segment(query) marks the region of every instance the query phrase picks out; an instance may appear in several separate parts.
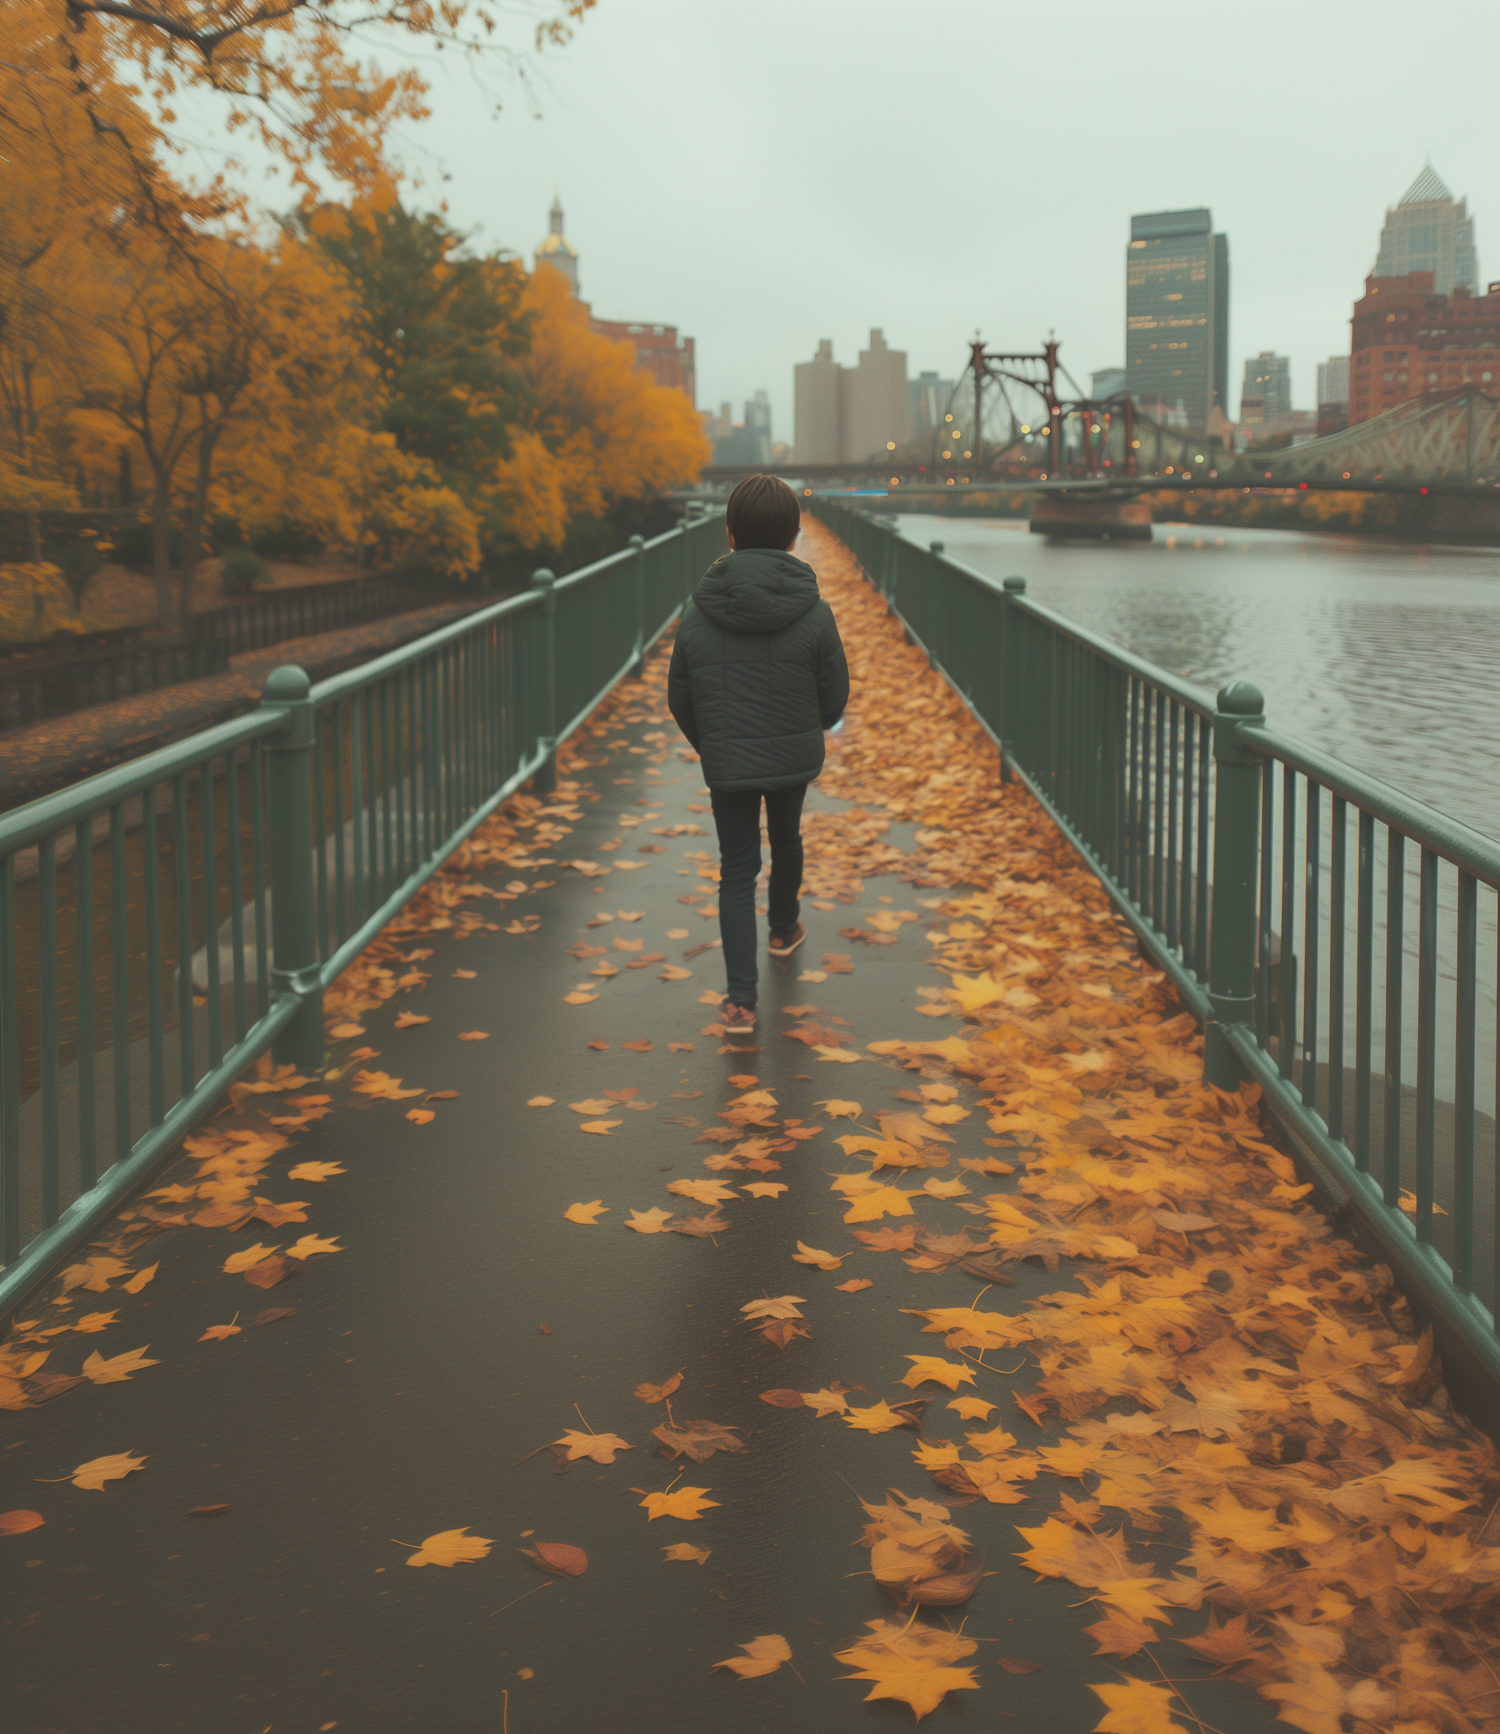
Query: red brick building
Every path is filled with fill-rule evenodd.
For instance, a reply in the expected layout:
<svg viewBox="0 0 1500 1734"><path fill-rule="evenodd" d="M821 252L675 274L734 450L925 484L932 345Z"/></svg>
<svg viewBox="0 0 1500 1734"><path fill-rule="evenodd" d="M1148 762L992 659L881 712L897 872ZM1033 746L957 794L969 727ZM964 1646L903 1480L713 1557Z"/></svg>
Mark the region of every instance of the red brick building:
<svg viewBox="0 0 1500 1734"><path fill-rule="evenodd" d="M692 337L680 338L675 326L599 320L591 315L590 326L594 332L615 341L628 342L634 346L637 365L652 374L660 385L683 391L696 406L695 343Z"/></svg>
<svg viewBox="0 0 1500 1734"><path fill-rule="evenodd" d="M1351 426L1415 397L1476 388L1500 396L1500 282L1489 283L1486 295L1477 296L1460 286L1447 296L1434 293L1434 272L1420 271L1401 276L1366 278L1366 295L1354 305L1352 320L1349 420Z"/></svg>

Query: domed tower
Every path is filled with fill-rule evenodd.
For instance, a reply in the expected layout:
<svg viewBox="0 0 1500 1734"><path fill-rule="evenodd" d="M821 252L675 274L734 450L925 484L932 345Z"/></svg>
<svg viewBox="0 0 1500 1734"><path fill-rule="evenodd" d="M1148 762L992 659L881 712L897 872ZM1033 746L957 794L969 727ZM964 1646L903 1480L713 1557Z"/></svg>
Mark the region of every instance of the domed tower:
<svg viewBox="0 0 1500 1734"><path fill-rule="evenodd" d="M535 248L535 266L545 263L560 271L568 278L575 296L579 294L579 271L577 250L566 238L564 232L564 215L559 196L555 196L549 214L549 233Z"/></svg>

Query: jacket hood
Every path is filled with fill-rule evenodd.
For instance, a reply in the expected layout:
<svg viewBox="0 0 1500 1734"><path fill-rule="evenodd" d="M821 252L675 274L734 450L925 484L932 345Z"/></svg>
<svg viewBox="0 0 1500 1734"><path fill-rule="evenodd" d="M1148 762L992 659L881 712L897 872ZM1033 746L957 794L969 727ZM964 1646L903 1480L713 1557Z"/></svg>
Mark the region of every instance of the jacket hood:
<svg viewBox="0 0 1500 1734"><path fill-rule="evenodd" d="M786 552L764 549L736 550L716 561L695 587L692 600L711 623L722 630L742 634L770 634L785 628L810 611L820 599L815 572L809 565Z"/></svg>

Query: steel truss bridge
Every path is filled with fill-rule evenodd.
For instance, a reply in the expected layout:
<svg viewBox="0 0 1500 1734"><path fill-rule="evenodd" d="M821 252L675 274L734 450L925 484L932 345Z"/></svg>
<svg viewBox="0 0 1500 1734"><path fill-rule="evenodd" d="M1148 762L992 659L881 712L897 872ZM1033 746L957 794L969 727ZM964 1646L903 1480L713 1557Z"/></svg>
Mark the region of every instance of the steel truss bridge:
<svg viewBox="0 0 1500 1734"><path fill-rule="evenodd" d="M1145 415L1124 395L1103 400L1059 395L1056 341L1033 353L996 353L976 341L944 422L952 424L952 437L905 445L884 461L840 464L782 464L769 470L803 486L834 485L913 491L947 489L1129 494L1166 489L1318 490L1500 498L1500 398L1475 389L1415 399L1346 430L1276 450L1229 452L1216 437L1165 426ZM711 466L702 473L704 482L731 482L756 472L755 466ZM1040 401L1033 420L1023 420L1010 396L1018 387ZM968 420L967 446L957 423Z"/></svg>

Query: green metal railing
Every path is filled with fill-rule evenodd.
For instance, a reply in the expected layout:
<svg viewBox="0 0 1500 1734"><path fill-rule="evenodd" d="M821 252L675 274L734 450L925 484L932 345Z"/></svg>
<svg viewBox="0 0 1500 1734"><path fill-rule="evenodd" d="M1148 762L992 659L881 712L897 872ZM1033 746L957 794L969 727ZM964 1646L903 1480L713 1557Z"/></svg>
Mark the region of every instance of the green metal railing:
<svg viewBox="0 0 1500 1734"><path fill-rule="evenodd" d="M323 1063L323 992L475 827L526 781L552 788L557 747L621 678L637 672L707 564L723 550L722 519L703 516L561 579L540 571L530 589L314 687L298 667L273 671L260 709L0 817L0 1288L0 1314L12 1308L79 1242L106 1220L244 1069L266 1051L307 1071Z"/></svg>
<svg viewBox="0 0 1500 1734"><path fill-rule="evenodd" d="M1500 1341L1496 1328L1500 1207L1496 1143L1500 1082L1496 1008L1500 944L1500 845L1383 783L1267 725L1259 690L1239 681L1211 696L1030 600L1019 577L997 582L946 557L941 542L922 548L876 517L821 498L813 510L851 548L871 581L1001 749L1002 777L1024 782L1058 823L1205 1029L1205 1078L1227 1089L1251 1079L1324 1197L1345 1216L1435 1329L1453 1391L1490 1431L1500 1431Z"/></svg>

